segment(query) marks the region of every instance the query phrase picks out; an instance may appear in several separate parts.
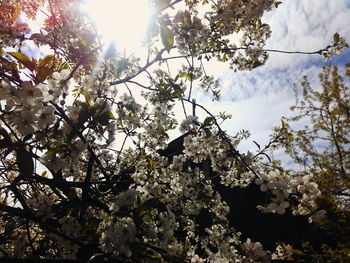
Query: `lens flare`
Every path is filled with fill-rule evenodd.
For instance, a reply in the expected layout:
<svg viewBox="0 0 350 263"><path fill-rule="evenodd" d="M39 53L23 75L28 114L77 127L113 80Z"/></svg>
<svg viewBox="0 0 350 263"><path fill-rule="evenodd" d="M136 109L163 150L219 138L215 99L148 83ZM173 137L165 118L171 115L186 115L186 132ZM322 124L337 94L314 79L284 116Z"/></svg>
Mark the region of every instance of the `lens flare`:
<svg viewBox="0 0 350 263"><path fill-rule="evenodd" d="M97 29L102 38L102 40L106 47L112 42L114 42L118 51L122 52L125 51L132 51L140 49L141 45L146 33L148 22L151 15L151 11L148 0L85 0L82 6L82 10L88 14L88 15L96 24Z"/></svg>

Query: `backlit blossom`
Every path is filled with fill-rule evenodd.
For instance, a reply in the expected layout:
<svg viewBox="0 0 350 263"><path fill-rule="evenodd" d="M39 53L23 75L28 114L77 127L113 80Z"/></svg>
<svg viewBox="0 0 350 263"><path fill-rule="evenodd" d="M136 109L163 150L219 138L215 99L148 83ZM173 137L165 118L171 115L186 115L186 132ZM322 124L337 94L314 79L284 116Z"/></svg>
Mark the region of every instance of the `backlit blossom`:
<svg viewBox="0 0 350 263"><path fill-rule="evenodd" d="M258 242L253 242L248 238L246 242L243 244L245 249L248 251L248 255L250 259L254 260L258 260L260 262L266 263L271 262L269 255L263 250L263 246Z"/></svg>
<svg viewBox="0 0 350 263"><path fill-rule="evenodd" d="M17 90L17 95L22 101L24 105L30 106L34 106L37 102L37 101L41 101L41 91L39 88L32 86L32 83L27 81L28 82L23 82L21 88Z"/></svg>
<svg viewBox="0 0 350 263"><path fill-rule="evenodd" d="M53 124L56 119L56 118L53 113L54 112L54 108L51 106L45 106L41 108L37 114L38 118L38 125L41 129L45 128L49 125Z"/></svg>

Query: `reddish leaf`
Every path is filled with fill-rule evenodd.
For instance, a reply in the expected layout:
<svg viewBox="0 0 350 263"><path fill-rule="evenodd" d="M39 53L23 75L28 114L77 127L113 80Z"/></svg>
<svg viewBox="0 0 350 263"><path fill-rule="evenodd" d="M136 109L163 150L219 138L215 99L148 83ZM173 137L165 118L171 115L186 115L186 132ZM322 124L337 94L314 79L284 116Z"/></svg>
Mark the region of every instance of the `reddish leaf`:
<svg viewBox="0 0 350 263"><path fill-rule="evenodd" d="M40 71L40 68L46 66L54 57L54 55L48 55L46 56L42 59L39 60L39 65L38 67Z"/></svg>
<svg viewBox="0 0 350 263"><path fill-rule="evenodd" d="M35 61L34 63L30 58L23 54L18 52L10 52L7 54L9 54L16 59L27 68L31 71L34 71L36 67Z"/></svg>
<svg viewBox="0 0 350 263"><path fill-rule="evenodd" d="M37 84L42 82L46 80L48 76L50 76L53 72L54 71L50 68L43 66L45 67L39 67L35 80L36 85Z"/></svg>

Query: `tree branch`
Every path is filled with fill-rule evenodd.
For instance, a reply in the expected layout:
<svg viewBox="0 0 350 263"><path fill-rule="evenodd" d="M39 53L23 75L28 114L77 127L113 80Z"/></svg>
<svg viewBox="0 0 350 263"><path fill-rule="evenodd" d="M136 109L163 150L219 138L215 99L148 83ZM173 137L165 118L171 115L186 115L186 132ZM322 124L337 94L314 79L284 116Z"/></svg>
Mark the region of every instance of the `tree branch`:
<svg viewBox="0 0 350 263"><path fill-rule="evenodd" d="M111 85L111 86L121 84L126 82L130 82L130 80L131 80L143 72L152 65L156 62L158 61L162 61L163 59L161 57L165 50L164 48L163 50L159 52L155 58L151 61L147 63L146 64L144 67L140 68L138 72L133 75L130 76L123 79L108 83Z"/></svg>
<svg viewBox="0 0 350 263"><path fill-rule="evenodd" d="M325 49L321 49L316 51L290 51L271 49L263 49L260 51L265 52L275 53L292 54L312 55L321 55L321 51L325 51ZM205 51L200 53L200 55L208 54L218 52L224 52L242 50L246 50L249 48L247 47L231 47L233 48L229 48L217 50L211 50ZM189 57L192 55L190 54L186 54L188 55L183 55L168 57L163 58L160 60L169 60L183 58Z"/></svg>

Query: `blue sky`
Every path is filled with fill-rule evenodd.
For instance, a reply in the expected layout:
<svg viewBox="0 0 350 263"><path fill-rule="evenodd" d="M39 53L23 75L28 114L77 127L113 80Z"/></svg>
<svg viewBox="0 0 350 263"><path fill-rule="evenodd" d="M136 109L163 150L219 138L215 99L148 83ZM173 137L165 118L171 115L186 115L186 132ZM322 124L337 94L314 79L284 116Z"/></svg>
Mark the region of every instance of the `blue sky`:
<svg viewBox="0 0 350 263"><path fill-rule="evenodd" d="M221 101L212 103L209 99L202 96L197 100L204 104L213 112L225 111L232 114L233 118L224 125L229 134L233 134L242 129L251 131L251 137L240 146L241 150L257 150L252 139L263 145L267 143L273 127L281 125L281 117L290 115L289 107L294 103L293 83L300 83L303 75L308 75L313 87L319 86L318 77L322 66L330 62L341 66L345 63L350 61L350 49L347 49L340 55L334 57L331 61L323 62L323 57L319 55L291 55L271 53L269 59L265 65L252 71L236 72L225 70L220 72L222 96ZM350 43L350 0L284 0L278 8L264 16L264 21L270 24L272 31L271 37L267 43L266 48L293 51L315 51L325 47L333 41L333 33L337 32Z"/></svg>

